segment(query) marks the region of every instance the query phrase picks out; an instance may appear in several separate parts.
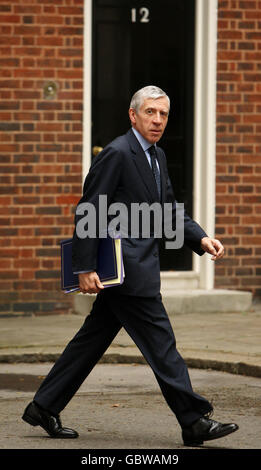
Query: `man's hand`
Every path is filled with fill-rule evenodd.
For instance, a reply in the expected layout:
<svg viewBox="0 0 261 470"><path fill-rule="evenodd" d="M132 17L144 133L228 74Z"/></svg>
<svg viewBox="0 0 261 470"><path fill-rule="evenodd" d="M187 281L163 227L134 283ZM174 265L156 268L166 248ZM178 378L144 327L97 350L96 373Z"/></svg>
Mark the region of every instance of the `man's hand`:
<svg viewBox="0 0 261 470"><path fill-rule="evenodd" d="M98 274L94 271L86 273L82 273L78 275L80 291L85 294L87 293L91 294L92 293L99 293L104 287L100 281Z"/></svg>
<svg viewBox="0 0 261 470"><path fill-rule="evenodd" d="M214 239L207 237L205 237L201 239L201 248L206 252L211 254L212 255L211 260L216 260L222 258L224 254L224 248L220 241L216 239Z"/></svg>

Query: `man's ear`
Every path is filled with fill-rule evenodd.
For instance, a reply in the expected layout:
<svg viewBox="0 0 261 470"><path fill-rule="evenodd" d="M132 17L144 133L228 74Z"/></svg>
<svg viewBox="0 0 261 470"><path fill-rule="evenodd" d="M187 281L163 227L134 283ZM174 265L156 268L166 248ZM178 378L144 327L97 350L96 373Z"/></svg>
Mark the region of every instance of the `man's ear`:
<svg viewBox="0 0 261 470"><path fill-rule="evenodd" d="M134 108L130 108L129 111L129 117L132 124L135 125L136 123L136 110L135 112Z"/></svg>

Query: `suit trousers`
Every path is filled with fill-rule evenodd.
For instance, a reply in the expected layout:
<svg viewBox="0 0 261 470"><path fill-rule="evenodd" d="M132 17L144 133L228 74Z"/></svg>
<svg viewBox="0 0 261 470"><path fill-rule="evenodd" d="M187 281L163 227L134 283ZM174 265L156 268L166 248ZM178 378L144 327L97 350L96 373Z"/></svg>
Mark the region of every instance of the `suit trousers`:
<svg viewBox="0 0 261 470"><path fill-rule="evenodd" d="M35 402L53 414L59 414L70 400L109 346L119 331L123 327L134 341L153 371L166 402L174 413L181 427L189 426L202 416L212 410L211 404L204 398L194 392L192 388L186 364L176 349L175 337L160 294L154 297L140 297L120 295L116 294L116 288L108 288L98 294L91 312L78 332L69 343L40 386L34 397Z"/></svg>

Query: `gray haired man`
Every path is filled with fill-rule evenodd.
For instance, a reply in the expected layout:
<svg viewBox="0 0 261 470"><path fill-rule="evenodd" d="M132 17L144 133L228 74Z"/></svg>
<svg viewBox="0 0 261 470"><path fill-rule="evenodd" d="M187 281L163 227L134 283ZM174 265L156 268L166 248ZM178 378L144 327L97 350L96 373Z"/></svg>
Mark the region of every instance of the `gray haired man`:
<svg viewBox="0 0 261 470"><path fill-rule="evenodd" d="M126 236L122 241L125 276L124 283L118 287L104 288L96 271L97 263L98 238L79 238L75 229L73 247L73 269L79 276L81 293L96 293L97 297L91 311L80 330L70 342L35 394L34 401L28 405L22 418L31 425L41 425L53 438L74 438L79 435L76 431L62 427L59 415L111 343L123 326L143 354L154 373L165 400L175 415L181 427L184 444L190 446L200 445L205 441L222 437L237 430L238 426L232 423L223 424L209 418L212 407L208 401L193 391L186 365L177 350L175 338L170 322L162 302L160 286L159 241L154 235L152 226L150 235L146 238ZM78 204L89 202L93 204L99 217L98 195L106 195L108 204L124 203L130 213L132 203L162 204L172 203L173 224L176 219L176 202L168 174L165 154L161 148L156 145L163 134L168 121L170 103L166 93L154 86L149 86L138 91L132 98L129 113L132 128L125 135L118 137L108 145L94 160L85 181L82 197ZM225 250L218 240L210 238L200 226L185 213L184 218L184 243L200 256L207 252L211 254L213 260L221 258ZM82 216L78 215L74 218L76 226Z"/></svg>

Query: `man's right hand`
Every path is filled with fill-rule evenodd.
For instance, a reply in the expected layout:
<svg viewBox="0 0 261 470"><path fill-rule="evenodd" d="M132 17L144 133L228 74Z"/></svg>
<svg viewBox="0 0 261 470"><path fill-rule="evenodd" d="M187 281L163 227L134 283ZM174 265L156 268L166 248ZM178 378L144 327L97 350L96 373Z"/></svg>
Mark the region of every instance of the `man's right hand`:
<svg viewBox="0 0 261 470"><path fill-rule="evenodd" d="M94 271L86 273L82 273L78 275L80 291L85 294L87 293L91 294L92 293L99 293L104 287L100 281L98 274Z"/></svg>

